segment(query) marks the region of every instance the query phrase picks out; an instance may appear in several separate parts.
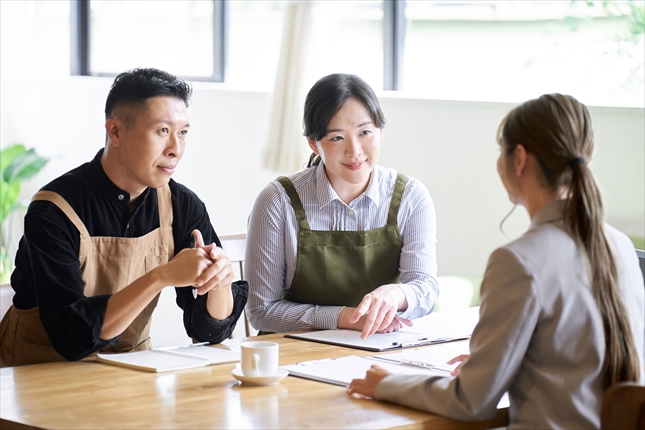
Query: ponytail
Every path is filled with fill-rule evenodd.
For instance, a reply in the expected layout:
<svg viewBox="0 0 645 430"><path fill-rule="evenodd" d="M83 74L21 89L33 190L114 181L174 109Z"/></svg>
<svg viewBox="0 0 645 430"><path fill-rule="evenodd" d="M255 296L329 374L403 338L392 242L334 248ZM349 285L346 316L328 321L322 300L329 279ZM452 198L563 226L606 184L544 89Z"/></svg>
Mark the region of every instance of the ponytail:
<svg viewBox="0 0 645 430"><path fill-rule="evenodd" d="M640 378L639 362L624 300L618 284L617 261L603 229L603 207L600 192L590 170L584 162L573 163L574 158L571 163L572 172L569 197L564 210L564 222L578 246L583 251L594 296L602 319L605 337L605 375L604 382L606 387L624 381L638 382Z"/></svg>

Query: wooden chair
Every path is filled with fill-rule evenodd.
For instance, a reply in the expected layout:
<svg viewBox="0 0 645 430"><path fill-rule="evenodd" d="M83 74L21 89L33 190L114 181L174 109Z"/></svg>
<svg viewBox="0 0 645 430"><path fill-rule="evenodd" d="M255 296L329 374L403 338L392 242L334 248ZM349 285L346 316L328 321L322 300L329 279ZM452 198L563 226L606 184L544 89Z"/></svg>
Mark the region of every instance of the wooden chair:
<svg viewBox="0 0 645 430"><path fill-rule="evenodd" d="M244 280L244 265L246 242L246 233L239 233L235 234L223 235L218 236L221 242L224 252L230 259L234 267L237 267L239 271L240 279ZM251 328L245 313L244 311L242 315L244 322L245 333L246 337L251 336Z"/></svg>
<svg viewBox="0 0 645 430"><path fill-rule="evenodd" d="M634 383L624 383L615 384L608 388L604 395L601 414L601 429L622 429L645 430L645 387Z"/></svg>
<svg viewBox="0 0 645 430"><path fill-rule="evenodd" d="M14 291L12 288L10 282L5 284L0 284L0 320L2 319L12 304L12 300L14 295Z"/></svg>

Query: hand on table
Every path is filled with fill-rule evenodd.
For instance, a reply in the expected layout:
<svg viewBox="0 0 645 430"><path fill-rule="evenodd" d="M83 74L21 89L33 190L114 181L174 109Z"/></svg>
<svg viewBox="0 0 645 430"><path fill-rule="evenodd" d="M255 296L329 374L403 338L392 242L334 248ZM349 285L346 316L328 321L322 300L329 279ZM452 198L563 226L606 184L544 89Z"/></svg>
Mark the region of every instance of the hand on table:
<svg viewBox="0 0 645 430"><path fill-rule="evenodd" d="M458 362L460 363L456 368L452 370L451 375L451 376L455 376L458 375L465 363L469 360L470 356L470 354L462 354L448 361L447 364L453 364Z"/></svg>
<svg viewBox="0 0 645 430"><path fill-rule="evenodd" d="M339 319L339 328L349 328L361 330L361 339L365 339L377 332L381 333L397 331L401 328L403 324L411 326L412 322L406 319L396 316L396 311L407 309L407 301L402 289L395 284L389 284L382 286L367 294L355 309L349 308L344 308ZM352 311L347 319L347 313Z"/></svg>
<svg viewBox="0 0 645 430"><path fill-rule="evenodd" d="M359 395L373 399L376 388L381 381L382 380L391 373L377 365L372 365L370 369L366 373L366 377L363 379L353 379L350 384L346 389L346 392L350 395Z"/></svg>

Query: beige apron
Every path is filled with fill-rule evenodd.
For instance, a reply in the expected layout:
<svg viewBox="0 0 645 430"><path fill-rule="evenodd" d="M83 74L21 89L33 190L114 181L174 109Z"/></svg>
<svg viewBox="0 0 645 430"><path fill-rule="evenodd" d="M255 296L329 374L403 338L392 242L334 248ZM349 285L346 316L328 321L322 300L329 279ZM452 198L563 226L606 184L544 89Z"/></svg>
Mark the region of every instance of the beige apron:
<svg viewBox="0 0 645 430"><path fill-rule="evenodd" d="M167 186L157 190L160 227L144 236L136 238L104 237L90 237L86 228L69 204L59 194L49 191L37 192L32 199L50 201L60 208L77 228L80 234L79 262L84 284L84 295L88 297L105 294L114 294L154 268L169 261L174 255L174 241L172 231L173 214L170 188ZM0 324L0 358L4 365L14 366L54 361L65 361L63 357L54 350L40 320L38 307L26 310L19 310L12 305ZM102 351L115 351L120 352L149 349L151 345L149 336L152 312L156 306L159 296L158 294L120 336L117 347L108 346Z"/></svg>

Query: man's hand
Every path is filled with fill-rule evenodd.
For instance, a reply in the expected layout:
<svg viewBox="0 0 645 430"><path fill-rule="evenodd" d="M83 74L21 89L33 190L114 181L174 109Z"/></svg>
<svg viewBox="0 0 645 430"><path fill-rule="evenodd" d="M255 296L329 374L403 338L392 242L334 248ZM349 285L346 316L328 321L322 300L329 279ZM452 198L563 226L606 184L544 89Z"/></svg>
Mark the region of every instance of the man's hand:
<svg viewBox="0 0 645 430"><path fill-rule="evenodd" d="M396 312L407 309L407 301L402 289L395 284L388 284L379 287L366 295L356 308L344 308L341 312L338 322L338 328L345 328L361 330L361 339L365 339L377 332L390 332L399 330L403 324L411 326L412 322L406 319L402 318L396 316Z"/></svg>
<svg viewBox="0 0 645 430"><path fill-rule="evenodd" d="M359 395L370 398L373 398L378 384L387 376L391 373L377 365L372 365L370 369L368 370L364 379L353 379L350 384L346 389L346 392L350 395Z"/></svg>
<svg viewBox="0 0 645 430"><path fill-rule="evenodd" d="M209 255L209 252L200 248L194 249L184 249L176 255L167 263L157 267L151 271L160 284L166 286L180 286L195 285L197 281L207 270L213 263Z"/></svg>
<svg viewBox="0 0 645 430"><path fill-rule="evenodd" d="M212 263L195 281L190 284L198 287L198 294L201 295L205 294L209 291L229 287L234 280L235 274L233 267L228 256L225 255L223 250L214 244L204 245L203 239L199 230L195 230L191 233L196 236L197 249L200 249L206 252Z"/></svg>

